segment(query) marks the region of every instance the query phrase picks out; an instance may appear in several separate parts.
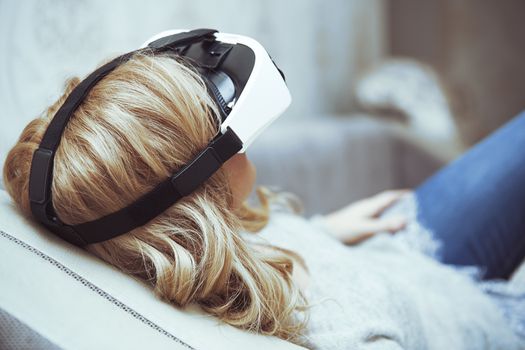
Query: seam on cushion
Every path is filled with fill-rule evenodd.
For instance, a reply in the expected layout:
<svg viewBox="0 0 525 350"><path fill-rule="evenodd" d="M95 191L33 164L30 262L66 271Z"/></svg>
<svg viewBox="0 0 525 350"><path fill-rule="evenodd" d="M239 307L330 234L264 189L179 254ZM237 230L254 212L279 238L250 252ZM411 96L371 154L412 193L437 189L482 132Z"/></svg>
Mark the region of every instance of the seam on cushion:
<svg viewBox="0 0 525 350"><path fill-rule="evenodd" d="M194 348L152 321L108 293L84 278L59 262L36 248L1 230L0 231L0 236L1 236L31 252L48 262L100 296L104 298L136 319L169 338L189 349L196 350Z"/></svg>

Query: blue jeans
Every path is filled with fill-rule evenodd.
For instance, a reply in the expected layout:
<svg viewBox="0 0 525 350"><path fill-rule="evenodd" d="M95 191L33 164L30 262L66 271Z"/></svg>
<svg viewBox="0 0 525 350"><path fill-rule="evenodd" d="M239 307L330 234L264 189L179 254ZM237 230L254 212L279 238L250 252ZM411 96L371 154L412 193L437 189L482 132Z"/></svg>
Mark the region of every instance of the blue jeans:
<svg viewBox="0 0 525 350"><path fill-rule="evenodd" d="M423 226L427 227L442 244L439 258L445 264L480 266L485 271L483 279L501 278L506 280L525 258L525 112L522 112L458 158L440 170L415 189L415 195L419 205L418 220Z"/></svg>

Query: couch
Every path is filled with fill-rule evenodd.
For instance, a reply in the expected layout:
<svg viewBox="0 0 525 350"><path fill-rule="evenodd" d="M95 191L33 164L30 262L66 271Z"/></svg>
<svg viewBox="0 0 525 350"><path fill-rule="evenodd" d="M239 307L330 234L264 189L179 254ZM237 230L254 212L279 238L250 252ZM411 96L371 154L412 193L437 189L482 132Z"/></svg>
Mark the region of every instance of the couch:
<svg viewBox="0 0 525 350"><path fill-rule="evenodd" d="M120 272L79 249L61 241L36 224L22 217L5 191L0 188L0 282L0 349L7 349L230 349L296 349L300 347L273 337L262 336L228 326L203 313L196 306L181 310L155 297L147 285ZM302 200L305 215L328 212L352 201L388 188L407 188L415 186L447 161L433 149L398 125L365 116L331 117L311 119L299 122L277 123L268 129L247 152L258 168L258 182L295 193Z"/></svg>

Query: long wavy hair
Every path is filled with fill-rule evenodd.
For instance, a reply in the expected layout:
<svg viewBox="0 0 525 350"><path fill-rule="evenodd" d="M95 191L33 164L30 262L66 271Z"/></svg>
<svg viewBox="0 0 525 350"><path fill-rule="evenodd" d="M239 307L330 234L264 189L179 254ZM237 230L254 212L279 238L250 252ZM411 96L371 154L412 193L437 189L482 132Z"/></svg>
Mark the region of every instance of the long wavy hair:
<svg viewBox="0 0 525 350"><path fill-rule="evenodd" d="M64 132L54 160L52 192L54 208L61 221L71 225L93 220L125 207L175 172L201 151L216 134L219 126L217 107L207 92L204 81L196 71L180 59L144 52L137 54L114 70L96 85L73 115ZM257 209L244 204L239 210L232 207L232 194L224 169L220 169L193 193L183 198L147 224L110 240L86 246L87 250L125 272L149 282L158 296L182 307L194 302L207 312L234 326L294 341L304 328L306 300L291 277L295 263L304 264L297 254L283 249L257 249L256 244L242 238L241 231L255 232L264 227L269 217L269 191L258 189L261 204ZM67 83L64 94L40 116L27 125L6 158L3 174L6 189L24 215L31 217L28 195L29 172L32 158L52 117L80 80L72 77Z"/></svg>

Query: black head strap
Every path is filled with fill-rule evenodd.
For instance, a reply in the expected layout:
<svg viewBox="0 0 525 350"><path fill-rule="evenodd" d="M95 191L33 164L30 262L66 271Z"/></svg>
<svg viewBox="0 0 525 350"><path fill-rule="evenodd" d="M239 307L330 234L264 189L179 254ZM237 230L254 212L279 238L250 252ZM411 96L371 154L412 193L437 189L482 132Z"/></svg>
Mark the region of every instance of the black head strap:
<svg viewBox="0 0 525 350"><path fill-rule="evenodd" d="M191 162L170 178L159 184L152 190L127 207L96 220L76 225L68 225L61 222L53 209L51 188L52 184L54 157L67 123L94 85L118 66L132 57L137 50L118 57L94 71L74 89L52 119L43 137L39 147L34 153L30 172L29 187L29 194L31 210L36 219L57 235L69 242L79 246L108 240L143 225L161 213L182 197L192 192L215 172L226 161L242 148L242 142L230 128L223 134L220 134ZM154 41L149 49L158 52L180 45L187 45L212 37L216 30L200 29L171 36ZM159 41L164 39L164 45Z"/></svg>

